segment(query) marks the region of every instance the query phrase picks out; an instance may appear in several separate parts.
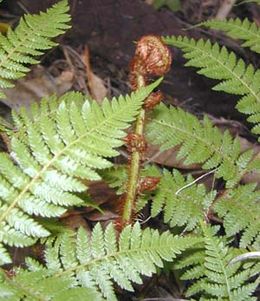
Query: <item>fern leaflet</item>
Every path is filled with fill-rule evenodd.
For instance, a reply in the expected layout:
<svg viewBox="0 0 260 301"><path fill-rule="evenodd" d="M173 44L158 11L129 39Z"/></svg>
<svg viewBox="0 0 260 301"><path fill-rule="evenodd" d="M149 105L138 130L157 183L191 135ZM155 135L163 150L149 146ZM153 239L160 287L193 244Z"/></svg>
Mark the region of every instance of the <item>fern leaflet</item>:
<svg viewBox="0 0 260 301"><path fill-rule="evenodd" d="M232 38L237 39L244 41L242 45L244 47L248 47L253 51L259 53L260 53L260 30L258 26L253 22L251 22L247 19L241 20L238 18L234 19L222 20L218 20L214 19L205 22L201 24L212 29L215 29L223 31L229 36Z"/></svg>
<svg viewBox="0 0 260 301"><path fill-rule="evenodd" d="M73 284L67 279L62 277L58 278L50 277L49 273L45 270L35 271L31 272L27 271L22 271L20 270L16 276L11 280L4 272L0 273L0 289L1 293L0 298L1 301L7 300L14 301L30 300L35 301L59 301L68 300L87 301L101 301L100 295L96 292L89 288L77 287L73 287Z"/></svg>
<svg viewBox="0 0 260 301"><path fill-rule="evenodd" d="M127 170L127 166L121 165L114 165L112 168L101 171L102 178L110 187L115 189L117 194L120 195L126 191L127 187L127 181L128 175ZM136 212L141 211L151 198L155 191L144 191L138 194L137 196L135 208ZM154 177L159 178L162 176L160 170L154 165L148 165L140 170L140 182L147 177Z"/></svg>
<svg viewBox="0 0 260 301"><path fill-rule="evenodd" d="M168 108L163 104L155 108L152 120L147 127L147 135L151 143L160 145L162 151L176 146L180 147L178 154L179 159L185 159L184 164L203 163L202 167L205 169L212 169L216 168L216 176L224 178L227 183L227 187L233 187L241 179L242 175L254 167L250 162L252 158L252 149L241 154L240 145L238 139L233 139L227 130L222 134L218 128L214 127L206 116L201 123L194 115L177 108L172 107Z"/></svg>
<svg viewBox="0 0 260 301"><path fill-rule="evenodd" d="M186 180L178 170L173 170L172 173L166 170L160 171L155 165L150 165L141 170L141 177L150 176L154 176L160 178L160 181L155 191L142 193L137 197L136 211L139 211L151 200L151 217L157 216L160 212L164 212L164 222L169 224L172 227L176 226L185 227L185 231L192 231L198 224L207 214L217 193L214 191L207 193L204 184L193 184L188 186L193 180L192 176L188 176ZM125 190L125 180L127 177L127 170L122 166L117 166L117 167L102 171L103 179L113 188L118 188L117 193L122 194Z"/></svg>
<svg viewBox="0 0 260 301"><path fill-rule="evenodd" d="M170 224L171 227L177 226L181 227L185 226L185 231L189 231L193 230L204 216L207 215L209 208L213 201L216 195L215 191L207 193L204 185L201 184L197 185L192 185L182 190L180 190L193 181L193 177L189 176L186 181L179 171L175 170L171 173L164 169L163 175L153 198L152 199L152 203L151 216L153 217L159 214L163 209L164 213L164 221Z"/></svg>
<svg viewBox="0 0 260 301"><path fill-rule="evenodd" d="M245 62L241 59L237 60L236 56L233 52L229 52L225 47L220 48L220 47L217 43L212 45L209 41L200 40L198 41L184 37L165 37L164 40L167 44L177 47L183 50L185 54L185 58L188 59L186 66L192 66L200 69L198 73L213 79L223 80L212 89L242 96L236 107L239 111L250 116L248 117L248 121L255 124L252 130L253 133L260 134L260 70L255 71L252 65L246 66Z"/></svg>
<svg viewBox="0 0 260 301"><path fill-rule="evenodd" d="M218 199L214 207L214 209L219 216L224 219L224 224L225 230L228 236L233 236L237 234L242 231L242 236L240 242L240 247L244 248L248 246L254 242L254 246L256 249L260 249L260 223L259 219L260 213L259 201L260 195L260 191L255 189L257 184L249 184L247 185L242 185L232 190L225 191L225 195Z"/></svg>
<svg viewBox="0 0 260 301"><path fill-rule="evenodd" d="M116 297L113 286L113 282L117 283L120 287L133 292L132 283L142 283L141 275L151 276L156 271L156 267L163 267L163 260L170 261L178 254L198 241L195 237L193 241L187 238L174 236L167 231L160 235L157 230L146 229L142 231L137 222L133 227L129 226L125 227L117 240L115 231L111 223L104 232L99 224L96 225L92 232L91 238L89 239L84 229L80 228L77 233L76 237L66 233L58 237L54 245L47 248L45 253L46 267L43 267L33 260L29 260L31 272L19 270L17 274L12 280L6 278L0 283L0 287L12 301L22 300L21 295L26 296L23 288L30 287L29 293L33 292L37 296L41 291L42 285L50 283L54 280L52 286L47 291L53 293L54 284L65 282L65 289L70 282L70 286L79 289L79 287L90 288L97 292L101 292L105 299L111 301L116 300ZM31 279L35 274L42 278L46 277L45 282L39 286L31 284ZM47 300L38 298L33 300Z"/></svg>
<svg viewBox="0 0 260 301"><path fill-rule="evenodd" d="M69 105L72 99L76 106L81 107L86 99L85 95L79 92L68 92L60 97L58 97L55 95L44 97L41 99L40 103L33 103L29 108L21 107L17 110L12 110L12 117L13 125L6 128L5 131L10 137L15 137L24 141L28 138L26 135L27 128L29 127L31 123L39 124L42 118L53 120L55 120L56 115L59 105L63 102Z"/></svg>
<svg viewBox="0 0 260 301"><path fill-rule="evenodd" d="M26 133L20 137L15 135L11 139L11 154L0 153L0 264L5 263L9 261L4 245L16 246L20 247L32 244L36 238L48 236L49 232L30 216L57 217L64 213L67 207L75 205L82 205L83 201L79 194L87 189L80 179L96 180L101 179L96 170L106 168L113 164L104 157L113 157L119 153L114 149L123 144L122 138L126 135L124 131L135 118L145 99L159 82L159 81L128 96L114 99L110 102L106 99L101 106L94 102L85 101L80 107L74 103L72 98L69 103L61 102L51 120L43 109L42 114L37 124L30 119L30 112L23 114L26 129ZM25 134L26 139L22 138Z"/></svg>
<svg viewBox="0 0 260 301"><path fill-rule="evenodd" d="M43 51L58 45L51 39L57 36L64 33L66 29L71 28L68 24L71 18L68 13L69 9L67 0L63 0L56 4L45 13L42 13L38 15L31 15L29 14L24 16L15 30L9 29L6 36L0 34L0 69L1 73L0 80L0 89L13 87L13 83L11 81L19 78L25 75L29 71L28 64L35 64L39 62L35 57L43 54ZM1 91L0 97L4 97L4 95Z"/></svg>
<svg viewBox="0 0 260 301"><path fill-rule="evenodd" d="M238 250L228 247L228 245L224 238L215 236L215 231L212 227L203 225L203 233L205 246L205 250L201 249L194 249L194 251L186 254L182 261L181 261L174 266L185 270L182 276L183 280L193 279L194 283L189 287L186 295L189 296L200 294L200 301L204 301L209 300L214 301L252 301L257 299L252 296L257 286L258 281L248 281L254 272L251 264L248 267L244 266L240 263L230 264L231 259L237 255Z"/></svg>

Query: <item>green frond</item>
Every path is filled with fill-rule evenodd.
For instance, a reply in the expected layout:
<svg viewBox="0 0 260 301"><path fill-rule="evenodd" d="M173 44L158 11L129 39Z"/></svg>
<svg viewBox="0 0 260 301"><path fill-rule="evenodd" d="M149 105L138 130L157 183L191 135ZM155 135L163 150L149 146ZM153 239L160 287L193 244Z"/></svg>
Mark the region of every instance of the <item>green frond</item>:
<svg viewBox="0 0 260 301"><path fill-rule="evenodd" d="M120 97L111 101L105 100L100 107L96 102L91 103L87 100L80 106L76 105L72 98L70 102L61 101L51 119L43 108L41 112L41 104L38 109L40 113L37 124L29 117L32 112L23 112L23 125L27 131L20 137L14 135L11 139L11 154L0 153L0 251L5 245L16 246L24 246L31 245L36 238L48 236L49 232L31 216L57 217L64 213L67 207L84 204L79 194L87 189L81 179L96 180L101 179L97 171L111 166L113 164L105 158L117 156L119 152L114 149L123 145L124 131L135 118L145 99L159 82L153 84L134 93L130 96ZM0 252L0 264L6 263L6 253Z"/></svg>
<svg viewBox="0 0 260 301"><path fill-rule="evenodd" d="M62 277L58 278L50 277L49 273L45 270L36 271L32 272L18 270L16 275L14 279L9 279L7 275L4 274L4 272L0 273L0 300L20 301L24 300L41 301L45 300L52 301L75 301L73 300L82 301L103 301L99 294L90 288L76 287L76 283L71 283L69 278L67 279Z"/></svg>
<svg viewBox="0 0 260 301"><path fill-rule="evenodd" d="M71 18L68 12L69 8L67 0L62 0L49 9L45 13L41 13L38 15L31 15L29 14L24 16L15 30L9 29L6 36L0 33L0 89L13 87L12 79L13 80L17 79L23 76L29 71L28 64L34 64L38 63L37 57L43 54L45 50L49 49L57 45L52 39L65 32L71 26L67 25ZM1 92L1 97L3 97L3 93Z"/></svg>
<svg viewBox="0 0 260 301"><path fill-rule="evenodd" d="M106 300L112 301L116 300L116 296L113 283L129 291L133 291L132 283L142 284L141 275L151 276L156 271L156 267L163 267L163 260L171 261L185 249L196 243L196 238L193 240L183 237L173 236L168 231L161 234L156 230L149 229L141 230L140 226L137 222L134 226L126 226L118 237L111 223L104 231L99 224L95 225L90 239L83 228L79 229L75 237L67 233L59 237L55 243L55 245L48 248L45 253L46 267L36 264L35 261L30 261L32 272L24 271L20 270L14 278L10 279L6 277L0 283L0 288L6 292L6 301L8 296L12 301L21 300L22 292L27 298L26 294L28 290L28 297L32 292L36 295L49 292L53 294L58 291L58 285L62 285L67 289L69 282L71 287L91 289L96 292L100 292ZM47 281L52 284L47 292L41 289ZM35 285L38 281L41 285ZM69 300L66 297L62 300ZM39 281L40 276L43 280ZM29 279L33 277L32 281Z"/></svg>
<svg viewBox="0 0 260 301"><path fill-rule="evenodd" d="M217 237L215 234L215 229L209 226L204 225L202 226L204 239L205 249L194 249L194 252L190 251L183 258L175 267L183 269L184 273L181 279L193 279L194 281L188 289L186 295L188 297L196 294L200 296L200 300L233 301L249 301L256 300L256 298L252 296L257 286L257 281L249 281L252 274L252 264L246 268L242 263L230 264L231 259L236 256L238 250L229 247L224 237Z"/></svg>
<svg viewBox="0 0 260 301"><path fill-rule="evenodd" d="M127 180L128 176L127 169L127 165L115 165L109 169L102 170L100 174L102 178L110 187L115 189L117 194L119 195L123 194L126 190L127 186ZM135 208L136 212L138 212L143 209L143 208L148 202L152 197L153 193L153 191L144 191L144 192L138 195L137 198ZM159 169L154 165L147 165L142 169L140 171L140 179L147 177L161 177L162 175Z"/></svg>
<svg viewBox="0 0 260 301"><path fill-rule="evenodd" d="M259 203L260 195L260 191L256 190L256 184L248 184L246 185L241 185L234 189L226 191L224 195L217 200L214 206L214 209L219 216L224 219L224 224L225 230L227 235L231 237L241 232L242 234L240 241L240 247L243 248L247 247L253 243L256 249L260 249L260 219L259 221L260 211Z"/></svg>
<svg viewBox="0 0 260 301"><path fill-rule="evenodd" d="M245 62L241 59L238 60L236 56L233 52L229 52L225 47L221 47L216 43L212 45L209 40L205 41L201 39L197 41L184 37L165 37L164 40L167 44L180 48L185 52L184 56L188 61L185 65L199 68L198 73L210 78L221 80L213 89L217 91L223 91L231 94L240 95L241 97L236 107L239 111L249 116L248 121L254 124L252 132L256 134L260 134L260 70L255 71L253 66L251 65L246 66Z"/></svg>
<svg viewBox="0 0 260 301"><path fill-rule="evenodd" d="M210 20L203 23L202 24L202 25L210 28L213 29L224 31L226 34L232 38L242 40L243 42L242 46L244 47L248 47L253 51L259 53L260 53L260 30L258 26L254 22L250 22L247 18L243 20L242 20L238 18L234 19L220 20L214 19Z"/></svg>
<svg viewBox="0 0 260 301"><path fill-rule="evenodd" d="M116 190L116 194L120 195L124 193L126 190L127 180L128 176L127 171L127 166L125 165L115 165L108 169L104 169L100 174L102 178L109 186L110 187L115 189Z"/></svg>
<svg viewBox="0 0 260 301"><path fill-rule="evenodd" d="M86 100L86 96L82 93L72 91L74 92L68 92L63 95L59 97L55 95L44 97L41 99L40 103L33 103L29 108L21 107L17 110L12 110L12 115L13 125L6 125L5 130L10 137L15 137L24 141L28 138L26 135L27 128L29 127L31 123L39 124L41 119L45 118L46 119L54 120L55 122L56 113L60 104L63 102L69 105L69 103L73 101L77 107L81 107Z"/></svg>
<svg viewBox="0 0 260 301"><path fill-rule="evenodd" d="M150 176L160 177L160 181L155 191L148 193L143 193L138 196L136 206L138 212L151 200L151 217L155 217L162 212L164 213L164 222L169 224L172 227L176 226L185 227L185 231L190 231L194 229L202 219L206 216L211 205L217 193L214 191L207 193L204 184L194 184L190 185L194 179L189 175L186 180L178 170L173 170L172 173L166 170L161 171L153 165L150 165L141 170L141 177ZM108 183L110 187L117 188L118 193L121 194L125 191L125 184L127 177L127 170L125 166L120 166L109 169L102 172L103 179Z"/></svg>
<svg viewBox="0 0 260 301"><path fill-rule="evenodd" d="M227 130L223 134L218 128L213 126L210 120L206 116L201 122L193 115L178 108L173 107L167 108L163 103L155 108L151 121L147 127L147 136L151 143L160 145L161 150L166 150L179 145L178 158L184 160L184 164L201 163L203 169L216 169L216 177L222 177L226 182L227 187L233 187L241 178L244 173L253 168L252 159L252 150L241 153L240 146L238 139L233 139Z"/></svg>
<svg viewBox="0 0 260 301"><path fill-rule="evenodd" d="M155 195L152 199L152 203L151 216L153 217L157 215L162 211L164 212L164 221L170 224L171 227L177 226L181 227L185 227L185 231L192 231L198 224L207 214L217 192L214 191L207 193L204 184L195 184L189 185L194 180L190 175L185 181L185 179L178 170L173 170L172 174L168 170L164 170L159 185L155 192Z"/></svg>

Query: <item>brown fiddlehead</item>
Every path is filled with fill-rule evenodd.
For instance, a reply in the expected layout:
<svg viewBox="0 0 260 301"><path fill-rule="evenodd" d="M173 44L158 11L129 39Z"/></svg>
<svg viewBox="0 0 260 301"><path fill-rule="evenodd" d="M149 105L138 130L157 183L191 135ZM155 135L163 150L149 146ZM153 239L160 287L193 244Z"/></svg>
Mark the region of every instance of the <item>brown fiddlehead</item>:
<svg viewBox="0 0 260 301"><path fill-rule="evenodd" d="M144 178L140 179L140 169L147 144L144 135L144 131L146 111L151 109L161 101L163 97L161 91L153 92L146 100L137 118L133 133L128 134L125 140L127 148L130 153L130 157L128 173L127 191L122 197L121 201L120 226L123 226L130 223L135 212L135 204L138 194L149 188L149 189L154 188L158 184L159 180L158 178L151 179L151 176L147 179ZM135 90L147 85L153 77L157 77L165 75L169 71L172 59L170 51L163 42L160 37L153 35L148 35L143 37L138 41L134 57L130 65L130 70L129 79L132 89Z"/></svg>

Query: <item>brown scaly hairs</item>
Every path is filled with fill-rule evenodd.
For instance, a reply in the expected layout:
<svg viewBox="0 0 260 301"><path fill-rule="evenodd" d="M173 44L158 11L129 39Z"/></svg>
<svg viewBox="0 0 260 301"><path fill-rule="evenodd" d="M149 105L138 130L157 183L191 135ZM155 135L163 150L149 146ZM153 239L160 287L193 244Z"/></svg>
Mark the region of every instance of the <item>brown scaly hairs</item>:
<svg viewBox="0 0 260 301"><path fill-rule="evenodd" d="M120 197L119 214L119 218L116 222L116 224L120 230L127 224L131 223L136 213L135 208L135 203L138 196L144 192L154 190L160 181L160 178L154 177L148 177L140 178L140 170L145 151L146 151L147 145L143 132L146 119L141 116L145 116L146 111L152 109L163 100L163 94L159 91L150 94L150 96L144 101L143 109L138 118L134 132L128 134L125 139L126 147L130 154L130 159L128 165L128 180L126 193ZM148 85L153 78L165 75L169 71L172 60L171 52L159 36L153 35L148 35L140 38L137 44L135 54L130 64L130 69L129 80L132 90ZM125 220L126 210L131 211ZM134 191L129 189L134 187Z"/></svg>

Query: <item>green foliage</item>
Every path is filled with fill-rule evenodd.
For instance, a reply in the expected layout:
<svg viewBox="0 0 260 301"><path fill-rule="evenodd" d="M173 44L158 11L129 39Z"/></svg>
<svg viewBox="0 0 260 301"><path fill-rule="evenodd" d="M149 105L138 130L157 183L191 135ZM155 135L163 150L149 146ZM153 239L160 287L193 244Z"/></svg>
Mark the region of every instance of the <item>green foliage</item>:
<svg viewBox="0 0 260 301"><path fill-rule="evenodd" d="M186 293L187 297L194 295L198 295L201 297L197 300L205 301L207 300L226 301L236 301L257 300L252 295L258 284L258 281L247 281L254 273L252 265L244 266L240 262L232 264L229 262L238 254L238 250L229 247L224 237L219 237L215 235L215 229L209 226L203 225L204 247L198 248L185 254L182 260L175 265L175 268L181 269L184 271L181 278L184 280L194 279L193 284L189 287Z"/></svg>
<svg viewBox="0 0 260 301"><path fill-rule="evenodd" d="M223 31L229 36L235 39L239 39L243 41L242 47L248 47L253 51L259 53L260 53L260 30L258 26L253 22L251 22L247 19L241 20L238 18L235 19L221 20L212 19L201 24L212 29L215 29Z"/></svg>
<svg viewBox="0 0 260 301"><path fill-rule="evenodd" d="M127 186L127 176L128 178L127 167L124 165L114 165L112 168L104 170L101 173L102 178L110 187L115 189L117 194L120 195L126 192ZM151 198L152 199L154 194L153 191L145 191L137 196L136 205L136 210L137 212L141 211L148 202ZM141 169L140 173L140 177L141 179L147 177L161 177L162 175L159 169L154 165L146 165L145 167Z"/></svg>
<svg viewBox="0 0 260 301"><path fill-rule="evenodd" d="M110 187L115 189L117 194L119 195L123 194L126 190L126 185L128 176L127 171L127 169L125 165L114 165L114 166L101 172L102 179L106 182L109 186Z"/></svg>
<svg viewBox="0 0 260 301"><path fill-rule="evenodd" d="M14 86L11 80L17 79L25 75L29 71L28 64L35 64L39 62L36 57L42 54L46 50L58 45L51 39L57 36L64 33L66 29L71 27L67 24L71 20L69 13L68 15L69 8L67 0L63 0L54 5L52 8L48 9L46 13L41 13L38 15L31 15L29 14L24 16L15 30L9 29L6 36L0 33L0 88L9 88ZM4 97L4 95L1 91L0 97Z"/></svg>
<svg viewBox="0 0 260 301"><path fill-rule="evenodd" d="M15 137L24 141L26 141L28 137L27 138L26 132L31 123L39 124L43 118L53 120L55 121L55 115L58 109L59 105L63 102L68 106L72 100L78 107L83 105L86 98L82 93L78 92L68 92L60 97L54 95L42 98L39 104L34 102L29 108L21 107L16 110L11 111L13 124L9 125L5 125L4 131L7 133L10 138Z"/></svg>
<svg viewBox="0 0 260 301"><path fill-rule="evenodd" d="M154 217L158 215L162 212L164 213L164 222L169 224L172 227L185 227L184 231L192 231L205 216L207 216L209 209L216 195L216 191L207 192L205 186L202 184L197 184L193 183L194 180L191 175L188 175L187 179L177 170L175 169L171 172L165 170L161 171L153 165L144 168L141 172L141 177L150 176L160 177L160 181L155 191L148 193L144 193L139 196L137 202L137 211L139 211L151 200L151 217ZM125 181L127 177L127 170L122 166L118 166L102 172L103 179L108 183L110 187L117 188L117 193L122 194L125 190Z"/></svg>
<svg viewBox="0 0 260 301"><path fill-rule="evenodd" d="M115 166L111 159L119 154L118 148L124 144L125 131L135 120L145 100L161 80L128 96L104 100L101 105L86 99L81 93L71 92L59 98L55 96L45 98L38 104L12 112L13 124L0 119L0 128L10 141L7 152L0 153L0 264L13 263L7 250L11 247L32 246L39 237L46 248L41 263L31 258L27 259L28 269L16 268L12 265L13 273L0 268L0 300L21 301L69 301L116 300L116 287L133 292L133 284L142 284L142 276L150 276L164 266L164 261L174 261L175 267L184 270L182 279L187 281L187 297L194 296L196 300L219 301L257 300L252 295L258 284L259 265L254 264L252 257L259 248L260 229L259 218L259 192L254 184L239 185L240 180L247 172L260 169L260 161L254 158L252 149L242 153L238 137L234 139L228 131L222 133L206 116L202 121L179 108L160 105L149 115L150 120L147 129L148 139L164 150L174 147L178 148L178 159L182 159L185 164L201 164L203 169L215 174L217 178L223 178L226 186L223 191L208 190L189 175L185 177L178 171L162 170L154 165L146 166L137 172L139 181L148 176L161 177L160 182L154 191L141 191L137 189L137 198L135 208L137 212L151 201L151 218L163 214L164 220L175 232L191 231L189 235L175 236L168 231L161 233L148 227L142 231L140 224L126 225L119 233L111 224L104 229L98 223L89 235L82 227L75 234L61 226L56 221L70 207L83 205L96 207L86 192L88 183L102 178L121 195L127 191L127 166ZM207 41L184 38L166 37L164 41L183 50L188 61L186 65L199 68L199 73L221 81L213 89L242 96L237 105L239 111L249 115L248 120L254 124L253 133L260 134L260 71L248 66L225 48ZM69 26L68 2L63 0L44 13L37 15L26 15L15 30L9 30L6 37L0 35L0 89L12 86L11 80L21 77L29 70L27 65L37 63L37 58L43 51L57 45L51 40L66 30ZM242 40L245 46L259 53L259 29L247 20L238 20L204 22L204 26L224 30L228 35ZM223 226L217 234L217 228L207 225L213 218ZM179 1L155 1L160 6ZM240 243L240 250L234 247Z"/></svg>
<svg viewBox="0 0 260 301"><path fill-rule="evenodd" d="M53 97L48 105L46 100L38 106L34 105L31 111L22 110L15 120L19 129L24 129L23 134L11 136L11 154L0 153L0 260L1 264L11 262L5 250L4 245L21 247L31 245L36 238L48 236L48 231L41 226L32 216L57 217L63 214L68 206L83 205L83 200L79 195L87 189L81 179L96 180L101 179L96 170L105 169L113 164L105 158L115 157L119 154L115 149L123 144L122 138L126 135L124 131L134 119L142 105L143 101L159 82L128 96L114 99L110 102L106 99L100 107L96 102L86 101L79 106L72 99L68 104L66 101L58 102ZM50 119L49 108L52 108L52 115Z"/></svg>
<svg viewBox="0 0 260 301"><path fill-rule="evenodd" d="M202 184L195 184L188 186L195 180L189 175L186 180L179 171L175 170L171 173L165 169L162 176L162 177L154 196L152 203L151 216L153 217L159 214L163 209L164 213L164 222L169 224L172 227L176 226L183 227L185 226L185 231L190 231L194 229L202 219L206 216L215 197L215 191L206 194L206 187Z"/></svg>
<svg viewBox="0 0 260 301"><path fill-rule="evenodd" d="M241 153L240 146L238 139L233 139L228 131L222 132L217 128L213 126L210 120L206 117L201 122L193 115L178 108L172 107L168 108L163 104L155 108L151 121L147 127L147 134L150 141L154 144L158 144L163 151L179 145L178 159L185 159L184 164L203 163L202 168L207 169L216 169L216 177L222 177L227 183L227 187L233 187L247 171L253 168L253 164L249 164L252 158L252 150Z"/></svg>
<svg viewBox="0 0 260 301"><path fill-rule="evenodd" d="M163 267L163 260L172 261L180 252L189 247L198 241L195 237L193 240L183 237L173 236L168 231L160 235L158 231L149 229L141 230L140 226L137 222L133 227L129 226L125 227L118 239L111 223L104 232L99 224L95 225L90 239L83 228L78 229L77 235L72 236L66 233L57 238L53 246L49 246L45 252L46 268L33 260L28 261L31 272L19 270L14 278L10 279L6 276L2 277L2 281L0 285L1 292L4 292L5 300L32 300L30 296L35 296L33 300L67 300L67 292L73 294L76 289L76 295L81 288L84 294L88 294L90 289L93 294L100 292L106 300L113 301L116 297L113 286L113 281L122 288L133 292L132 283L142 283L141 275L151 276L156 271L156 267ZM91 299L86 297L86 300L99 300L97 299Z"/></svg>
<svg viewBox="0 0 260 301"><path fill-rule="evenodd" d="M209 40L205 41L201 39L198 41L184 37L165 37L164 40L167 44L180 48L184 51L184 56L188 61L185 65L199 68L198 73L214 79L221 80L213 89L217 91L223 91L227 93L238 95L242 97L239 101L236 107L239 111L250 116L247 121L255 124L252 130L253 133L260 134L260 70L256 71L252 65L246 66L245 62L241 59L237 59L236 55L232 52L230 52L224 47L220 47L218 43L212 44Z"/></svg>
<svg viewBox="0 0 260 301"><path fill-rule="evenodd" d="M233 237L238 233L242 232L240 243L240 247L244 248L253 243L255 248L258 249L260 248L260 222L259 218L260 214L259 200L260 196L260 191L256 190L256 184L248 184L239 186L235 189L231 190L227 190L223 196L218 199L214 207L214 209L219 216L224 219L224 224L225 230L228 236Z"/></svg>
<svg viewBox="0 0 260 301"><path fill-rule="evenodd" d="M50 274L47 270L43 270L35 271L31 272L23 270L18 270L16 276L12 280L7 278L9 277L3 272L2 273L0 281L0 300L2 301L6 300L19 301L25 300L40 301L44 300L57 301L64 301L62 300L71 301L94 301L101 301L100 295L96 292L94 290L81 287L75 287L74 288L75 284L71 283L70 279L67 279L64 277L55 278L50 276Z"/></svg>

